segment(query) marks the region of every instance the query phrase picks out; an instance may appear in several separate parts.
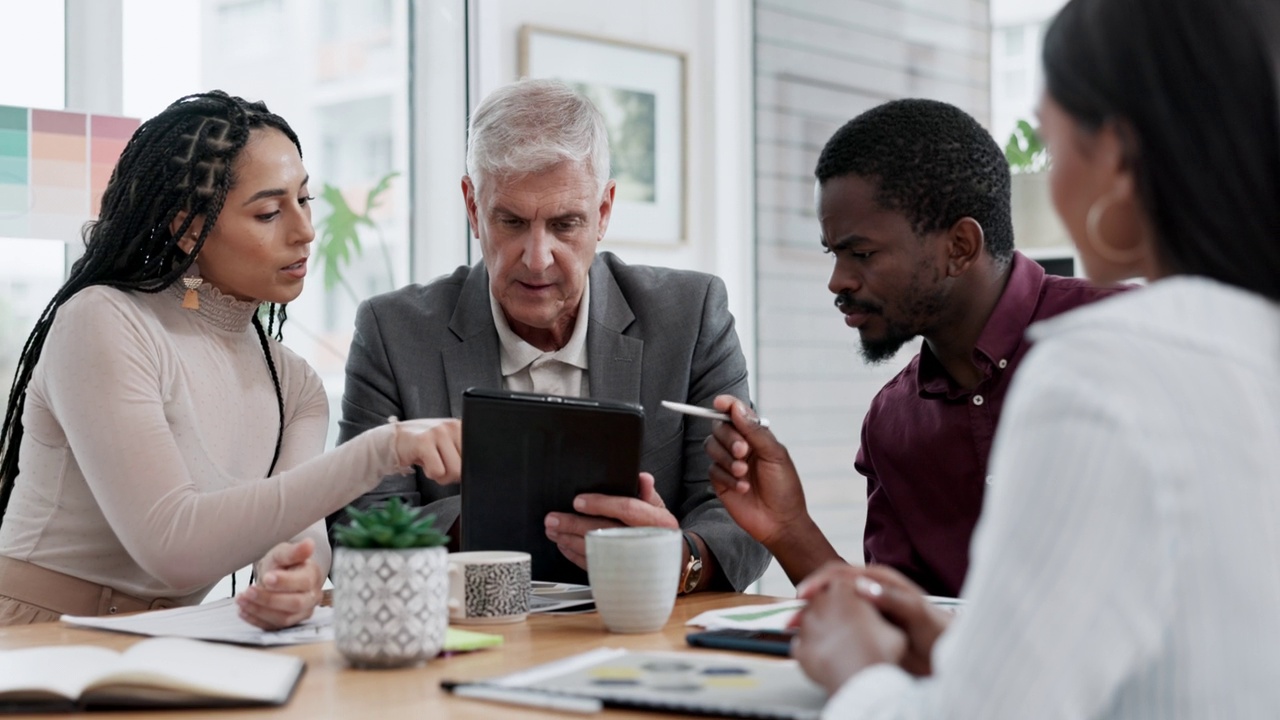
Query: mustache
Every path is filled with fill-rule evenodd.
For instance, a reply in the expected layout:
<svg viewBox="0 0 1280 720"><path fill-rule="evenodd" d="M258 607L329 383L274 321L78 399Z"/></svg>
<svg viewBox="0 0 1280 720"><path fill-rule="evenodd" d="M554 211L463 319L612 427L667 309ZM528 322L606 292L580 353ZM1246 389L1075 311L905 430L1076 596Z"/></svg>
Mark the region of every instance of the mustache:
<svg viewBox="0 0 1280 720"><path fill-rule="evenodd" d="M843 313L847 314L853 312L858 312L868 314L882 314L883 310L881 306L854 298L848 291L839 293L835 298L834 303L835 307Z"/></svg>

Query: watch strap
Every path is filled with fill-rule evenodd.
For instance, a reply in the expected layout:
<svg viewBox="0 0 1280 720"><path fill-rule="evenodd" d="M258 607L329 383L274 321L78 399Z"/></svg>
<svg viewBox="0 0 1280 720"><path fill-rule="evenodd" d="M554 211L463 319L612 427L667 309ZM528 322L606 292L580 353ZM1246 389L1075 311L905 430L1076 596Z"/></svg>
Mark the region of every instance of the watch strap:
<svg viewBox="0 0 1280 720"><path fill-rule="evenodd" d="M678 594L685 594L691 591L701 579L702 567L702 562L697 544L690 533L682 531L682 535L690 551L689 559L681 574Z"/></svg>

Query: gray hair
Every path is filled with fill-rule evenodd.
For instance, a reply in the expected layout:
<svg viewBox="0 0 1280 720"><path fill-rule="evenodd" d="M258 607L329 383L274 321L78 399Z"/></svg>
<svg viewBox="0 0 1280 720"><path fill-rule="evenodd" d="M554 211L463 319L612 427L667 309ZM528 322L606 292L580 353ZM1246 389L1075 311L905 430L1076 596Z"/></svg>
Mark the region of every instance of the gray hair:
<svg viewBox="0 0 1280 720"><path fill-rule="evenodd" d="M562 81L546 79L523 79L490 93L480 104L470 118L466 161L467 173L478 188L482 180L505 175L520 175L544 172L565 161L579 164L590 169L597 182L597 190L602 192L610 177L610 158L607 134L603 116L589 100Z"/></svg>

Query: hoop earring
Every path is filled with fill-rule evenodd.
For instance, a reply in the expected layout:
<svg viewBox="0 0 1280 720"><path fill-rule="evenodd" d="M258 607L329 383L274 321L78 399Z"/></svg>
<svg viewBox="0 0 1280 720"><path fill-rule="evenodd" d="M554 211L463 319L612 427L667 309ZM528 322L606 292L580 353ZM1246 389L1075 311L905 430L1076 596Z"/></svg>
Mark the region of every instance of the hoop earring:
<svg viewBox="0 0 1280 720"><path fill-rule="evenodd" d="M1097 255L1107 262L1118 265L1130 265L1143 257L1145 252L1139 244L1128 248L1118 248L1110 244L1103 238L1100 227L1105 212L1114 205L1117 200L1117 194L1113 193L1098 199L1091 205L1086 217L1086 240Z"/></svg>

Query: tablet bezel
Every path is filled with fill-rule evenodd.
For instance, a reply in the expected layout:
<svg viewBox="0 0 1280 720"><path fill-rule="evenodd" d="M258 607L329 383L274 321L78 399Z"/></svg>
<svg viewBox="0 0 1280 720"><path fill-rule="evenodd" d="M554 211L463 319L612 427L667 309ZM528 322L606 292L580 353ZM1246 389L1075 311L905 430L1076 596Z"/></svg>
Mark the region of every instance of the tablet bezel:
<svg viewBox="0 0 1280 720"><path fill-rule="evenodd" d="M549 511L573 512L572 499L585 491L637 498L645 416L641 405L617 401L469 387L463 394L463 458L459 549L464 550L518 550L531 553L533 580L587 583L587 573L567 559L545 535L545 516Z"/></svg>

